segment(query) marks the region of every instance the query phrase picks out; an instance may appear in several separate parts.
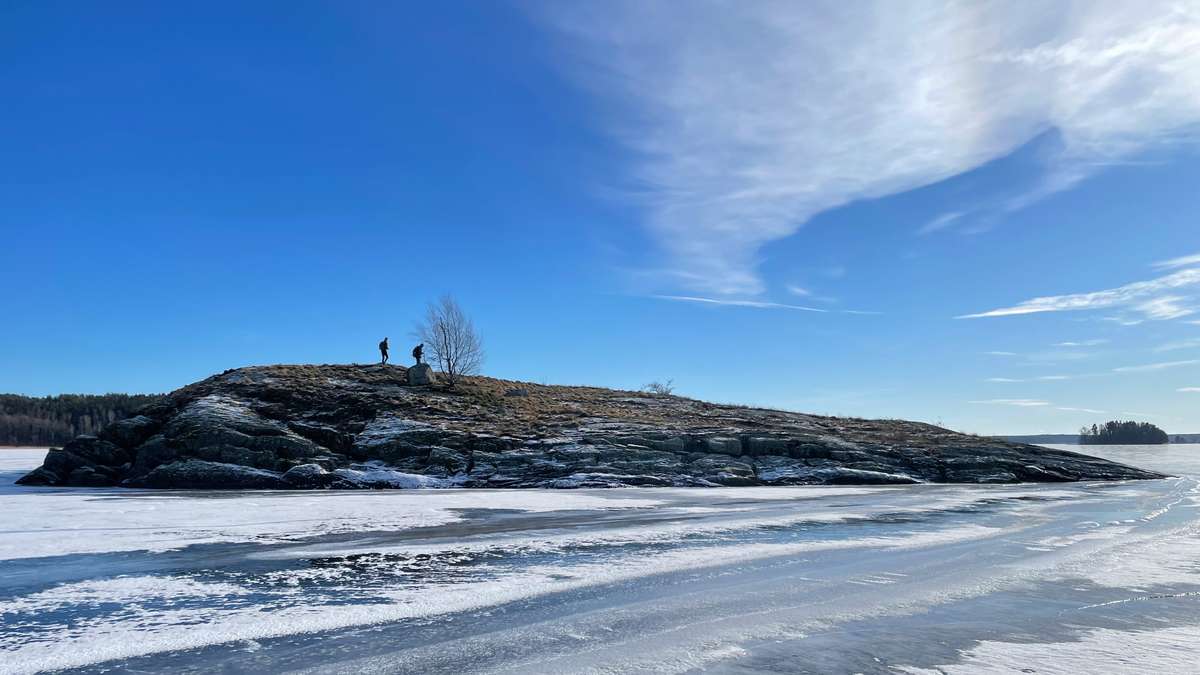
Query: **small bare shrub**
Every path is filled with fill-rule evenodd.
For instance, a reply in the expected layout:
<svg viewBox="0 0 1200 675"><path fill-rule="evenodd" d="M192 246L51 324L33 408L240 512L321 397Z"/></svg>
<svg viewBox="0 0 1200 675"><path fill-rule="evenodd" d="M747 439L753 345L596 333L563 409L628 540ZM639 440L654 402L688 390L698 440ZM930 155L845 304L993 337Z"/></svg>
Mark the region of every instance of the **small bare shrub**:
<svg viewBox="0 0 1200 675"><path fill-rule="evenodd" d="M668 396L673 394L674 390L673 379L668 379L664 382L656 381L647 384L642 387L643 392L658 396Z"/></svg>

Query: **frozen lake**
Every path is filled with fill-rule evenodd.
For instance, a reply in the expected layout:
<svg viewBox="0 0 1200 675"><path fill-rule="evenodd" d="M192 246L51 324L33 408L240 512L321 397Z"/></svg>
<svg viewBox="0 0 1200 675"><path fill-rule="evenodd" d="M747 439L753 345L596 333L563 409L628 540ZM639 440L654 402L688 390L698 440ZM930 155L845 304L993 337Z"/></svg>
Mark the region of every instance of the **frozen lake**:
<svg viewBox="0 0 1200 675"><path fill-rule="evenodd" d="M205 492L17 487L12 481L40 463L44 450L0 450L0 674L63 669L112 672L269 671L451 673L487 672L952 673L1198 672L1200 650L1200 445L1074 448L1178 476L1160 481L1051 485L579 490L575 491Z"/></svg>

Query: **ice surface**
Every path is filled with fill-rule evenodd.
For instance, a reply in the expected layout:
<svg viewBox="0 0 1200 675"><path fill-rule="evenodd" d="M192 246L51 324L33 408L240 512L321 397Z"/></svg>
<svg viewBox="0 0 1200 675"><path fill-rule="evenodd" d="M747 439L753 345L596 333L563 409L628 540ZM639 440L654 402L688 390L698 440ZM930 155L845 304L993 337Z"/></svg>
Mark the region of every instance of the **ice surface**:
<svg viewBox="0 0 1200 675"><path fill-rule="evenodd" d="M0 489L0 560L119 551L166 551L199 544L252 542L264 544L332 534L391 531L448 524L460 520L461 509L516 510L536 513L567 510L642 509L661 504L661 500L633 496L621 491L600 494L568 493L545 491L450 490L437 492L281 491L202 492L107 489L24 488L10 484ZM0 450L10 481L40 464L46 449ZM380 479L403 481L406 474L381 470Z"/></svg>
<svg viewBox="0 0 1200 675"><path fill-rule="evenodd" d="M64 604L120 604L157 598L168 600L162 608L133 605L97 624L80 623L60 630L53 643L39 642L15 646L0 644L17 669L0 666L0 673L63 668L158 651L179 650L234 641L244 641L470 611L545 595L631 580L671 572L692 571L835 548L915 548L996 536L996 529L970 526L951 531L801 544L764 544L734 547L707 547L650 555L638 554L604 562L575 566L567 570L555 564L528 567L525 571L498 579L440 588L434 593L425 588L376 591L371 604L315 607L252 604L238 609L221 602L201 608L176 608L180 600L201 596L226 598L250 592L228 584L202 584L161 577L138 577L67 585L0 604L0 615L6 618L61 609ZM188 630L177 630L179 624L188 624Z"/></svg>
<svg viewBox="0 0 1200 675"><path fill-rule="evenodd" d="M0 448L0 472L28 472L41 465L47 453L47 448Z"/></svg>
<svg viewBox="0 0 1200 675"><path fill-rule="evenodd" d="M1035 672L1041 675L1077 675L1081 673L1142 674L1151 673L1188 673L1197 671L1197 646L1200 642L1200 626L1193 625L1158 630L1124 631L1105 629L1094 630L1078 641L1059 643L985 641L965 651L961 663L941 665L937 669L909 668L901 672L935 675L940 673L987 674L1005 674Z"/></svg>
<svg viewBox="0 0 1200 675"><path fill-rule="evenodd" d="M399 492L206 492L0 487L0 673L29 673L54 668L115 666L155 672L281 670L360 672L753 672L887 672L873 656L892 645L891 672L1097 672L1187 672L1197 660L1195 597L1200 597L1200 482L1191 477L1121 484L576 490L418 490ZM12 477L40 462L40 452L0 453ZM409 480L383 467L362 466L388 480ZM951 613L944 624L931 623L939 610ZM1014 602L1024 592L1037 611Z"/></svg>

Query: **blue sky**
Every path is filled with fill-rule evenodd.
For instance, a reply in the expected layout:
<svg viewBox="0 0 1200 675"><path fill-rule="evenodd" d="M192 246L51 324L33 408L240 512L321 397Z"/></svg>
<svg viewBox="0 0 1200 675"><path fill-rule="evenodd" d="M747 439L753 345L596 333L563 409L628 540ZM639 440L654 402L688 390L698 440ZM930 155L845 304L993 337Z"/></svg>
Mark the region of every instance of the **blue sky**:
<svg viewBox="0 0 1200 675"><path fill-rule="evenodd" d="M371 362L381 336L403 346L426 301L451 292L475 319L487 346L486 374L514 379L633 388L672 377L680 394L833 414L922 419L977 433L1067 432L1111 418L1138 418L1177 432L1200 432L1200 153L1200 11L1168 3L1045 4L1017 16L1006 2L959 7L931 3L692 3L684 14L677 3L108 3L10 2L0 8L0 204L0 281L0 392L166 391L232 366L282 362Z"/></svg>

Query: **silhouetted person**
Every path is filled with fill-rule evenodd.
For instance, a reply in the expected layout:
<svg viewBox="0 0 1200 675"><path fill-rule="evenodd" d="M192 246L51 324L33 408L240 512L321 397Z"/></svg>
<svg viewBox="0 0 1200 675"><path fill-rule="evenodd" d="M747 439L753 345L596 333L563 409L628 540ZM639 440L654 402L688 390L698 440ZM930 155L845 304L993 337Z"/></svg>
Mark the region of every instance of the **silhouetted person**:
<svg viewBox="0 0 1200 675"><path fill-rule="evenodd" d="M388 360L388 349L389 351L388 339L386 336L379 344L379 349L381 353L381 365L385 365Z"/></svg>
<svg viewBox="0 0 1200 675"><path fill-rule="evenodd" d="M422 363L423 351L423 342L412 349L412 355L418 365Z"/></svg>

